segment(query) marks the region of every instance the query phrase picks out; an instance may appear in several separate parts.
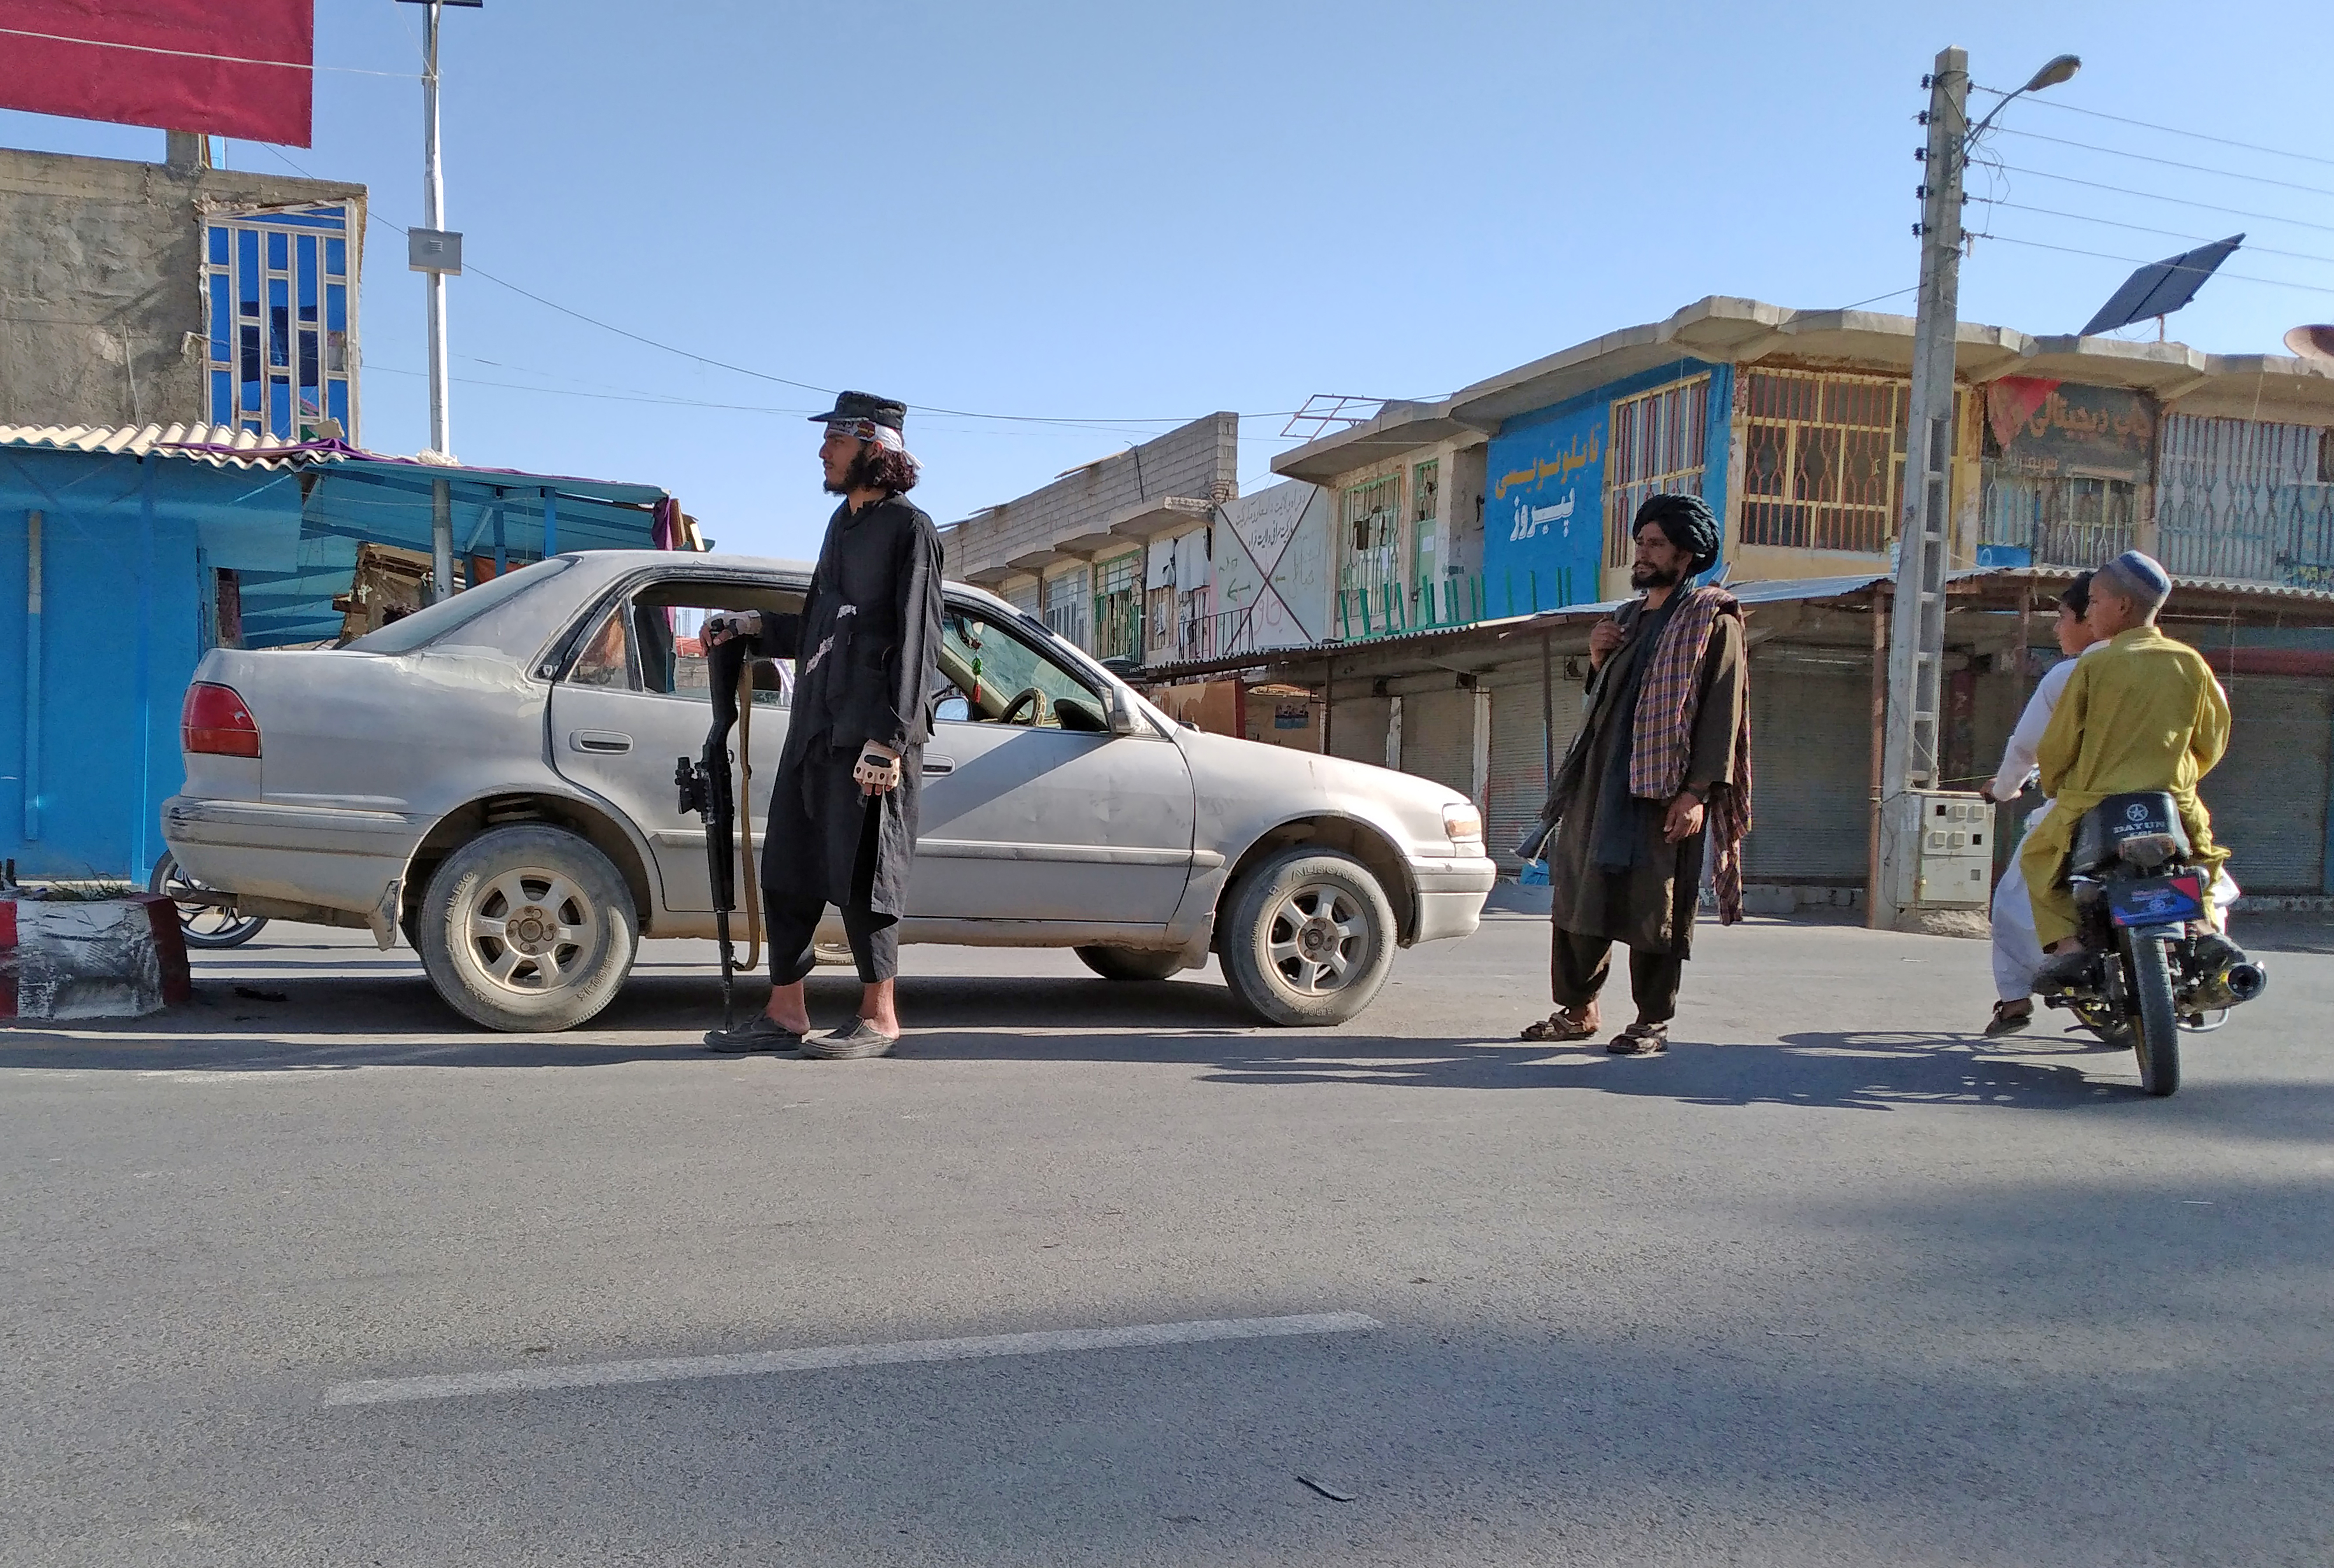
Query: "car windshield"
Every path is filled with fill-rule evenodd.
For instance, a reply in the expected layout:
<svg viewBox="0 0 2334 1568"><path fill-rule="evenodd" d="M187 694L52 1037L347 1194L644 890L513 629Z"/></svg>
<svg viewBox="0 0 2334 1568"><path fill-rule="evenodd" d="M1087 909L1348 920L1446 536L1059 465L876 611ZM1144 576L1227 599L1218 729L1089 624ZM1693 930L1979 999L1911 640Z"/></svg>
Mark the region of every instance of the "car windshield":
<svg viewBox="0 0 2334 1568"><path fill-rule="evenodd" d="M350 649L383 654L405 654L446 636L555 576L574 563L570 557L553 557L506 573L415 612L346 644Z"/></svg>

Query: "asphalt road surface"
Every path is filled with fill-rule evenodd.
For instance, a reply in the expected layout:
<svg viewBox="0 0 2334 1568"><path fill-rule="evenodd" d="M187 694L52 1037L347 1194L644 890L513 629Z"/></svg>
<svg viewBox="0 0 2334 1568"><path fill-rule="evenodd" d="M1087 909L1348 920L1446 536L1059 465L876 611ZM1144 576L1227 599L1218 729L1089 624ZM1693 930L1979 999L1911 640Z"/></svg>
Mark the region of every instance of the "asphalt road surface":
<svg viewBox="0 0 2334 1568"><path fill-rule="evenodd" d="M540 1041L471 1032L435 1000L409 957L290 927L198 965L198 1005L163 1020L0 1033L0 1562L9 1564L1220 1563L2322 1564L2334 1560L2334 957L2273 951L2271 991L2218 1035L2191 1040L2177 1098L2143 1099L2130 1057L2049 1032L1993 1044L1973 1034L1991 998L1982 944L1771 923L1702 933L1673 1052L1644 1062L1512 1040L1545 1003L1546 927L1508 915L1469 940L1405 953L1374 1007L1335 1032L1249 1029L1210 972L1136 986L1090 979L1067 955L910 949L903 1054L874 1063L712 1058L693 1048L714 1007L700 945L658 944L603 1027ZM853 985L823 970L814 1006L839 1020ZM2326 948L2321 928L2255 943Z"/></svg>

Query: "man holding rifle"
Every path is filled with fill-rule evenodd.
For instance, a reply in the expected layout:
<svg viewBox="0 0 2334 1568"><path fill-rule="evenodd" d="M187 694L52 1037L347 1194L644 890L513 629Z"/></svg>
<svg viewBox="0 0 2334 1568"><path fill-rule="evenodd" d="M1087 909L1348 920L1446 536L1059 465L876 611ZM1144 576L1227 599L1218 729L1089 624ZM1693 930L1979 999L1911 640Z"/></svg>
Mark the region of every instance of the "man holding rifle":
<svg viewBox="0 0 2334 1568"><path fill-rule="evenodd" d="M919 474L902 440L905 405L858 392L843 392L824 421L824 488L844 498L827 526L813 582L800 613L718 612L705 625L708 648L741 637L757 656L796 659L792 717L772 790L762 862L762 885L773 986L765 1012L738 1028L709 1032L706 1046L726 1053L795 1050L826 1060L881 1056L893 1050L901 1033L894 996L899 936L916 838L921 748L929 736L942 625L941 543L930 515L903 498ZM851 1026L811 1037L804 982L815 965L814 933L827 904L839 907L863 993Z"/></svg>

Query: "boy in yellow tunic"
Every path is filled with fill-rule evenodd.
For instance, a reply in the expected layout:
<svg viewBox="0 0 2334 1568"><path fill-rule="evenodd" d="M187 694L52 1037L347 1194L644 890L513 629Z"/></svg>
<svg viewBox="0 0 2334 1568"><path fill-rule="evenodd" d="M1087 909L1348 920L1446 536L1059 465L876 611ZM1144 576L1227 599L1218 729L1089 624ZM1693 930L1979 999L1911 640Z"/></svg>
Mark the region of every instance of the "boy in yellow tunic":
<svg viewBox="0 0 2334 1568"><path fill-rule="evenodd" d="M2065 868L2077 827L2085 813L2112 794L2165 791L2173 794L2197 866L2208 880L2228 856L2213 841L2209 813L2196 794L2197 782L2219 762L2227 746L2231 713L2219 682L2196 649L2165 636L2154 623L2172 585L2159 563L2131 550L2099 570L2091 585L2088 624L2107 641L2082 659L2070 678L2037 751L2041 786L2059 804L2021 846L2021 861L2031 899L2038 939L2051 957L2036 975L2038 988L2047 993L2083 980L2093 959L2076 940L2077 917Z"/></svg>

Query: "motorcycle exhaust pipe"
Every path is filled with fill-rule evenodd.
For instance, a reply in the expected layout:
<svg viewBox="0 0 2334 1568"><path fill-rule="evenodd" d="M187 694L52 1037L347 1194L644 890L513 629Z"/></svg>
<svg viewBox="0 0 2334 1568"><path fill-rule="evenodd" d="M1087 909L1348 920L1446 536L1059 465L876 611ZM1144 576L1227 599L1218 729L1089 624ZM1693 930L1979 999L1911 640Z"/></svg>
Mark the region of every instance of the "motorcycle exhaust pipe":
<svg viewBox="0 0 2334 1568"><path fill-rule="evenodd" d="M2259 996L2266 987L2267 976L2264 969L2257 963L2247 961L2233 965L2218 977L2219 988L2223 989L2236 1002L2247 1002Z"/></svg>

